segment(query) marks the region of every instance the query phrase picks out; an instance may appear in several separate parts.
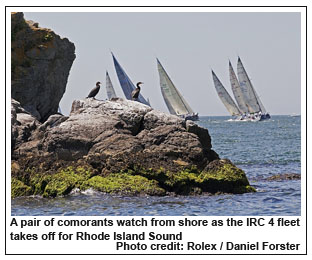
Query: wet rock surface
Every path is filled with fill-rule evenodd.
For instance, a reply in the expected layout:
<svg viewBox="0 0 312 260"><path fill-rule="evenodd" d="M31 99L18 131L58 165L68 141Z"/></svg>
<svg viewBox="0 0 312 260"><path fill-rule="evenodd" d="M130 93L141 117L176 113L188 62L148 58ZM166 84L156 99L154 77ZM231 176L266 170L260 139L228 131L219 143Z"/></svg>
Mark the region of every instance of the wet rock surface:
<svg viewBox="0 0 312 260"><path fill-rule="evenodd" d="M300 180L301 178L301 174L293 173L281 173L283 174L279 174L271 176L265 179L265 180L270 181L277 181L294 180Z"/></svg>

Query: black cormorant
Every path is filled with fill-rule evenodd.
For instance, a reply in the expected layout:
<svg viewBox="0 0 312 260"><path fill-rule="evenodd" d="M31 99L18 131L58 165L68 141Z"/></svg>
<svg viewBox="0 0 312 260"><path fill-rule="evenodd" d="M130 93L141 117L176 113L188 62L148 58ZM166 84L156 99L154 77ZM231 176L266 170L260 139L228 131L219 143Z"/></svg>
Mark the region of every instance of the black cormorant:
<svg viewBox="0 0 312 260"><path fill-rule="evenodd" d="M141 89L139 85L143 84L143 82L138 82L136 85L136 89L133 90L131 94L132 98L132 100L137 101L139 96L140 90Z"/></svg>
<svg viewBox="0 0 312 260"><path fill-rule="evenodd" d="M92 89L87 97L88 98L94 97L93 98L98 94L98 93L100 89L100 86L101 82L97 82L96 85L96 87Z"/></svg>

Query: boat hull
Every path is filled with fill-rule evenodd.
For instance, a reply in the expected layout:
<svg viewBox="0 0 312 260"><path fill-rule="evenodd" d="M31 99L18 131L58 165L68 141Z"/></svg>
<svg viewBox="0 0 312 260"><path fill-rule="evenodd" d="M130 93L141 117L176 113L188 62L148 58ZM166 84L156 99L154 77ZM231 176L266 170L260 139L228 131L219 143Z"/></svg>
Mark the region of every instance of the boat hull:
<svg viewBox="0 0 312 260"><path fill-rule="evenodd" d="M237 116L239 117L229 119L228 121L247 122L251 122L267 120L271 118L270 114L268 113L262 115L261 116L257 114L255 115L241 116Z"/></svg>
<svg viewBox="0 0 312 260"><path fill-rule="evenodd" d="M179 117L184 119L187 120L198 121L199 119L199 118L198 114L194 114L192 115L180 115Z"/></svg>
<svg viewBox="0 0 312 260"><path fill-rule="evenodd" d="M261 115L260 120L261 121L266 120L271 118L270 114L268 113L266 114Z"/></svg>

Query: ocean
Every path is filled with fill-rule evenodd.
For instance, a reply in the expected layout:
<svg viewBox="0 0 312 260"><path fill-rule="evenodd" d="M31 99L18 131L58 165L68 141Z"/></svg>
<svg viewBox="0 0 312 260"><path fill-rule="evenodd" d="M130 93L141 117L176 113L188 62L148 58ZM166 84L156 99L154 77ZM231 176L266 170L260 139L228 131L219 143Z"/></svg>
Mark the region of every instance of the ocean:
<svg viewBox="0 0 312 260"><path fill-rule="evenodd" d="M249 193L237 195L229 194L216 195L178 196L170 196L160 197L144 196L132 197L108 195L90 190L81 193L77 191L68 196L59 198L23 197L12 199L11 208L11 216L57 216L61 215L70 216L195 216L294 216L301 215L301 180L267 181L268 177L279 174L292 173L301 174L301 116L274 116L269 120L258 122L240 122L228 121L229 117L200 117L198 124L208 129L211 136L213 149L219 154L220 158L228 158L237 166L245 171L251 185L257 189L257 193Z"/></svg>

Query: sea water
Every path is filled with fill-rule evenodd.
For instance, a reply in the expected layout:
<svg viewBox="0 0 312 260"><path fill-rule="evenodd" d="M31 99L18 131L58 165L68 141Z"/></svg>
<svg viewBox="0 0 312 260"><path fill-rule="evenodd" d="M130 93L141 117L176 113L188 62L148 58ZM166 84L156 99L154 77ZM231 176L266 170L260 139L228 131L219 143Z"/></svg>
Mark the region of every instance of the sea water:
<svg viewBox="0 0 312 260"><path fill-rule="evenodd" d="M201 117L198 124L208 129L211 136L213 149L219 154L220 158L227 158L246 172L251 185L257 189L257 193L249 193L236 195L228 194L210 196L206 195L194 196L169 196L161 197L145 196L133 197L108 195L91 190L83 192L74 192L68 196L50 199L39 197L22 197L13 199L11 205L11 215L64 215L68 216L72 215L85 216L90 215L107 216L111 215L128 216L158 215L163 216L222 216L275 215L292 216L301 214L301 180L269 181L264 179L277 174L292 173L301 174L301 118L289 116L273 116L270 120L255 122L240 122L228 121L229 117Z"/></svg>

